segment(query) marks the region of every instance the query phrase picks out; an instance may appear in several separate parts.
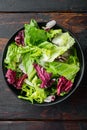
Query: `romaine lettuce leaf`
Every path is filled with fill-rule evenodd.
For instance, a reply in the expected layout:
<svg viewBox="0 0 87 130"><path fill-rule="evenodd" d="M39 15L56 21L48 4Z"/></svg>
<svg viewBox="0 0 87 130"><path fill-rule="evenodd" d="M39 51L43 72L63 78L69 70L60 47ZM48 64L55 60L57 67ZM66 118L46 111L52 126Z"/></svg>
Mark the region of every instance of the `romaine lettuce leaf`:
<svg viewBox="0 0 87 130"><path fill-rule="evenodd" d="M22 55L25 54L27 54L28 52L29 57L33 59L36 59L41 56L42 52L42 51L39 47L30 45L31 46L23 46L25 47L20 46L18 49L18 53Z"/></svg>
<svg viewBox="0 0 87 130"><path fill-rule="evenodd" d="M24 40L26 45L32 44L33 45L37 45L47 40L48 39L47 36L47 32L46 31L36 27L37 26L31 26L33 25L31 21L30 24L26 24L24 25L25 29L25 36Z"/></svg>
<svg viewBox="0 0 87 130"><path fill-rule="evenodd" d="M66 43L66 45L62 46L58 46L54 44L53 44L50 42L46 41L42 43L39 45L39 48L43 49L42 50L42 56L40 60L41 61L46 62L50 62L54 61L54 59L63 54L65 53L63 52L65 52L74 44L74 40L72 43L73 44Z"/></svg>
<svg viewBox="0 0 87 130"><path fill-rule="evenodd" d="M22 58L22 62L24 69L28 76L28 79L31 80L33 76L34 76L36 72L33 66L33 64L34 60L29 57L29 53L27 53L23 55Z"/></svg>
<svg viewBox="0 0 87 130"><path fill-rule="evenodd" d="M8 49L4 63L5 63L7 68L9 69L16 70L17 68L17 64L20 60L20 54L18 52L18 47L14 42L12 43L11 44L8 48Z"/></svg>
<svg viewBox="0 0 87 130"><path fill-rule="evenodd" d="M63 34L59 35L52 40L53 43L61 47L66 47L67 49L68 50L75 42L74 38L71 36L70 35L68 32L64 32L66 33L61 33Z"/></svg>
<svg viewBox="0 0 87 130"><path fill-rule="evenodd" d="M80 67L78 65L74 64L70 64L59 62L53 61L55 62L51 62L46 64L46 68L48 72L52 72L54 76L57 76L58 75L66 77L68 80L72 80L73 81L75 77L77 72L79 71Z"/></svg>
<svg viewBox="0 0 87 130"><path fill-rule="evenodd" d="M22 69L25 70L23 71L27 73L29 80L31 80L33 76L33 74L34 76L36 72L33 66L33 63L38 60L42 53L41 49L35 46L30 47L28 46L24 47L19 47L19 48L18 52L21 53L21 58L22 64L21 62L22 66Z"/></svg>

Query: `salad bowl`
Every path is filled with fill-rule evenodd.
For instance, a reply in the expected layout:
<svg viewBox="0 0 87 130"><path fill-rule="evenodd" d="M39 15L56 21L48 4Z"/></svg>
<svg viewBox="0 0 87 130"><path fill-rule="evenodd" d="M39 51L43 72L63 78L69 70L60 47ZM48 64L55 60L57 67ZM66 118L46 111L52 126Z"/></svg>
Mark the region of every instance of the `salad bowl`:
<svg viewBox="0 0 87 130"><path fill-rule="evenodd" d="M56 104L61 102L70 97L70 95L74 93L74 92L80 84L84 73L84 57L83 52L81 48L80 44L76 37L72 32L58 24L55 24L53 27L53 29L62 29L63 32L68 32L74 39L76 44L73 46L76 48L77 56L79 60L80 66L80 68L77 74L76 75L72 88L68 93L62 96L57 96L55 100L51 102L45 102L41 103L33 102L33 105L42 106L47 106ZM12 43L19 32L24 30L24 27L20 29L15 33L14 34L10 39L6 45L4 49L2 60L2 69L4 77L4 79L9 87L16 95L17 96L19 96L21 92L21 91L20 89L16 89L15 86L14 88L12 84L8 84L10 83L7 81L6 75L7 69L5 65L4 60L5 60L8 49L8 48ZM38 22L39 29L40 28L45 27L46 23L47 22ZM27 102L31 104L30 100L29 102L28 100ZM23 101L25 101L24 99Z"/></svg>

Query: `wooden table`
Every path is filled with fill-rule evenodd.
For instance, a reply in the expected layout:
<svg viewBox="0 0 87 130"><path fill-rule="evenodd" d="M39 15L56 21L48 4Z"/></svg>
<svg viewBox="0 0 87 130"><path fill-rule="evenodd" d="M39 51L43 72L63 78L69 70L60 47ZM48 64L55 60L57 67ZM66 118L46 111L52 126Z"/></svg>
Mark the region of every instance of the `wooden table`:
<svg viewBox="0 0 87 130"><path fill-rule="evenodd" d="M6 84L3 78L2 69L2 68L0 68L0 130L87 130L87 1L77 0L46 0L40 1L42 0L35 0L37 1L31 0L18 0L20 1L14 0L0 0L0 63L3 63L2 62L2 55L4 48L6 44L9 39L13 34L15 32L22 27L24 23L28 23L29 22L31 18L33 18L38 21L44 21L48 22L50 20L54 19L60 24L73 32L77 37L84 53L85 59L85 71L83 79L77 90L76 90L72 96L65 101L61 103L52 106L46 107L40 107L32 105L31 106L28 102L24 102L16 97L16 96L10 89Z"/></svg>

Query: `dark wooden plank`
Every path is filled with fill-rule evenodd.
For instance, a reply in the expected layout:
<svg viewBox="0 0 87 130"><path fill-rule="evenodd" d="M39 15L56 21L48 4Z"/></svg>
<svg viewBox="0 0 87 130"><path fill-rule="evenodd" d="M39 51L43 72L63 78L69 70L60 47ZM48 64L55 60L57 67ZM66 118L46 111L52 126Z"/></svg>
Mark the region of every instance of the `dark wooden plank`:
<svg viewBox="0 0 87 130"><path fill-rule="evenodd" d="M50 20L54 19L56 20L58 24L60 24L70 30L74 33L77 34L81 34L79 33L83 34L82 32L86 31L87 27L87 13L0 13L0 30L3 30L1 31L0 32L0 37L3 38L1 37L6 37L8 38L16 31L22 27L23 27L24 22L25 23L29 23L31 21L29 20L33 18L39 22L43 21L48 22Z"/></svg>
<svg viewBox="0 0 87 130"><path fill-rule="evenodd" d="M87 72L85 72L85 75L82 83L76 91L70 98L63 102L59 104L53 106L45 107L39 107L28 104L28 102L25 102L17 98L15 94L8 88L3 78L1 67L1 63L0 66L0 120L38 120L83 120L87 120L87 85L86 76ZM27 13L21 14L22 13L14 14L2 14L1 12L0 17L0 53L1 55L2 53L4 48L8 40L13 33L17 30L22 27L24 23L28 23L29 22L31 18L35 18L38 21L48 21L54 19L60 24L69 29L74 33L76 34L80 41L80 43L84 52L86 59L87 50L86 52L87 47L87 43L86 45L87 39L87 14L67 13L34 13L36 14L31 13ZM1 62L1 56L0 54L0 60Z"/></svg>
<svg viewBox="0 0 87 130"><path fill-rule="evenodd" d="M71 0L35 0L37 1L33 0L32 1L30 0L0 0L0 11L5 12L25 12L23 11L28 12L32 12L30 11L36 12L51 11L55 11L70 12L68 11L73 12L86 12L87 10L87 1L77 0L78 1L74 0L70 1Z"/></svg>
<svg viewBox="0 0 87 130"><path fill-rule="evenodd" d="M32 105L31 105L27 102L25 102L17 98L11 90L6 86L4 82L0 84L0 120L32 120L42 119L43 120L85 120L83 119L87 120L87 96L86 91L87 93L87 87L86 89L83 85L83 88L80 86L75 93L71 96L66 101L62 102L62 103L47 107L40 107Z"/></svg>
<svg viewBox="0 0 87 130"><path fill-rule="evenodd" d="M11 121L3 121L5 122L1 121L0 124L0 129L3 130L17 130L15 129L22 130L51 130L49 129L54 130L87 130L87 122L71 122L73 121L68 122L64 121L66 122L63 122L59 121L61 122L55 121L56 122L52 121L53 122L45 121L47 122L41 121L13 121L15 122Z"/></svg>

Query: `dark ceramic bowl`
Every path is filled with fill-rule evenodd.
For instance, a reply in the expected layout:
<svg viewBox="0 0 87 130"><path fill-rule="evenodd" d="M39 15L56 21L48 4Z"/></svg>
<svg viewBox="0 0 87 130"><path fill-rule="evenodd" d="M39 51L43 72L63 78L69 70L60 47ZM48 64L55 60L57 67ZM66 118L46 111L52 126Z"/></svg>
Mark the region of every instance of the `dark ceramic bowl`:
<svg viewBox="0 0 87 130"><path fill-rule="evenodd" d="M63 96L56 98L57 99L53 102L47 103L37 104L39 103L34 103L34 105L43 106L47 106L59 103L63 101L69 97L70 97L70 96L76 89L80 84L81 81L83 76L84 70L84 57L83 52L81 48L80 44L77 39L72 33L73 32L71 32L63 27L57 24L54 26L54 29L62 29L64 33L65 32L69 32L70 35L74 38L76 43L75 46L75 47L77 51L77 55L79 59L80 65L80 71L77 73L74 84L70 92L64 96ZM18 32L24 29L25 28L22 28L16 32L11 38L6 45L3 53L2 62L2 69L4 76L4 78L7 84L7 86L9 86L16 95L19 95L20 91L15 89L13 86L8 83L5 77L5 74L7 70L6 69L4 63L4 59L5 59L8 47L11 43L13 40L14 42L14 39ZM45 26L47 24L45 22L42 22L38 23L39 27ZM31 104L31 102L27 101L25 102L27 102Z"/></svg>

